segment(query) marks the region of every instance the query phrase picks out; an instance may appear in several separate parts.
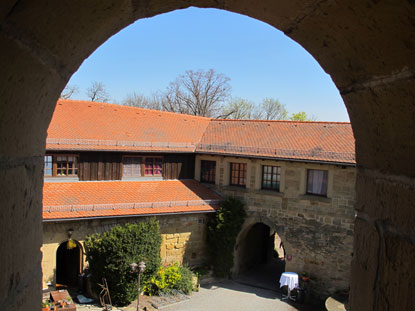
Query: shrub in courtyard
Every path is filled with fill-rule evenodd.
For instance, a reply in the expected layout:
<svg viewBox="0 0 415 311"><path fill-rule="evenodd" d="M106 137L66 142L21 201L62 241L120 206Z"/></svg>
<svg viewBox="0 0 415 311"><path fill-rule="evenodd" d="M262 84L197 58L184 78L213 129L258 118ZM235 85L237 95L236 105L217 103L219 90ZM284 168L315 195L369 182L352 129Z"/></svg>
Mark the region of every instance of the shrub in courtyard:
<svg viewBox="0 0 415 311"><path fill-rule="evenodd" d="M133 262L139 263L141 261L145 262L146 268L141 277L142 282L145 283L155 275L159 269L161 261L160 255L161 239L159 224L155 217L145 221L133 224L128 224L113 227L110 231L102 234L94 234L86 238L85 244L86 256L91 274L92 282L96 290L99 290L97 283L102 284L102 278L106 278L113 303L120 306L129 304L132 301L137 298L137 273L131 273L129 265Z"/></svg>
<svg viewBox="0 0 415 311"><path fill-rule="evenodd" d="M237 236L240 231L246 217L246 214L243 202L236 198L228 198L222 202L217 212L208 224L208 234L207 239L210 252L210 257L213 267L213 271L216 276L223 277L230 276L231 269L233 266L233 262L234 258L233 254Z"/></svg>
<svg viewBox="0 0 415 311"><path fill-rule="evenodd" d="M193 286L192 281L193 273L188 267L184 266L180 266L177 263L167 267L161 267L155 276L153 277L145 284L144 289L145 293L151 296L156 295L171 294L175 291L179 291L186 294L190 294Z"/></svg>

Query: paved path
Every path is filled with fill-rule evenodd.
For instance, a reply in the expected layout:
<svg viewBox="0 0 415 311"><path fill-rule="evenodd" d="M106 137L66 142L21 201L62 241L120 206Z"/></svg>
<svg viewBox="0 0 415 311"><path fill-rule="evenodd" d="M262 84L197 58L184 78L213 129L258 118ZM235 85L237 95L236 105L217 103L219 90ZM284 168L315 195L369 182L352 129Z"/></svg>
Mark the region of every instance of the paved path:
<svg viewBox="0 0 415 311"><path fill-rule="evenodd" d="M280 294L275 291L253 287L230 281L226 281L219 283L210 285L209 287L201 288L199 292L193 293L190 300L182 302L162 308L162 311L230 311L234 310L239 311L290 311L298 310L305 311L310 311L321 310L321 308L313 308L297 304L280 300Z"/></svg>

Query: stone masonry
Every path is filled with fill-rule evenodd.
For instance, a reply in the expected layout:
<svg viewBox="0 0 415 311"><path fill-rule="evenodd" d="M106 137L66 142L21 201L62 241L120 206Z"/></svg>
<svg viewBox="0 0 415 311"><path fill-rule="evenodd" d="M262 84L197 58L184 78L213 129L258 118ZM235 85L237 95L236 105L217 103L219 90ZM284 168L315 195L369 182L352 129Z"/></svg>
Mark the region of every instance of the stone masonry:
<svg viewBox="0 0 415 311"><path fill-rule="evenodd" d="M415 62L413 41L415 29L415 5L413 0L375 1L287 1L262 0L253 2L236 0L220 1L207 0L135 1L27 1L5 0L0 7L0 69L0 126L0 168L2 175L0 191L2 216L0 220L1 253L0 310L40 310L41 293L42 195L42 169L46 132L58 97L71 76L94 50L113 35L138 19L189 7L212 7L250 16L280 30L306 49L335 83L347 107L356 141L357 174L356 201L357 216L354 233L354 256L352 261L350 310L410 310L415 300L410 283L415 277L414 263L415 253L415 164L415 122Z"/></svg>
<svg viewBox="0 0 415 311"><path fill-rule="evenodd" d="M208 216L205 214L193 214L191 215L172 215L158 216L157 218L160 224L160 230L162 234L162 243L161 250L162 264L167 265L178 262L193 265L203 264L206 256L206 247L204 242L206 239L206 220ZM145 217L133 217L128 218L97 219L66 222L44 222L43 231L44 242L42 248L43 258L42 262L43 278L43 288L47 288L47 283L55 284L56 254L58 248L60 244L68 240L67 230L72 228L73 232L72 238L80 243L82 246L86 236L95 233L101 233L110 230L113 226L121 224L142 221ZM83 270L87 265L85 258L85 254L83 254L81 269Z"/></svg>
<svg viewBox="0 0 415 311"><path fill-rule="evenodd" d="M280 236L284 244L287 254L292 256L292 261L287 261L286 270L300 273L304 270L310 274L312 281L312 288L315 293L322 296L339 290L348 289L353 248L353 231L355 215L354 209L356 169L352 166L348 166L255 159L200 155L196 160L196 179L200 174L200 160L216 160L217 184L216 189L224 195L237 197L245 201L248 214L248 218L238 238L235 259L234 273L239 274L239 259L240 253L238 248L243 242L245 235L254 224L259 222L268 225L272 231ZM306 169L321 169L328 170L328 192L327 197L305 195ZM280 192L261 190L261 168L263 164L281 166L281 187ZM248 176L246 188L229 186L229 165L232 162L248 163Z"/></svg>

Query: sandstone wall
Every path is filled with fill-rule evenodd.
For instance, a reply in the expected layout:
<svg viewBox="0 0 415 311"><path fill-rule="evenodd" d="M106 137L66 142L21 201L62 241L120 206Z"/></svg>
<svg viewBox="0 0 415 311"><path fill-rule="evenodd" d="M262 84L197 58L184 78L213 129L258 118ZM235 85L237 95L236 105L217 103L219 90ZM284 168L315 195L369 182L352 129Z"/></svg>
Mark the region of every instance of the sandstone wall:
<svg viewBox="0 0 415 311"><path fill-rule="evenodd" d="M282 161L216 156L198 155L196 159L196 169L195 178L200 179L200 160L216 160L216 178L218 185L213 186L223 194L240 198L247 204L248 218L239 236L235 260L234 273L239 273L239 257L241 253L238 249L250 227L256 223L261 222L267 225L280 236L285 246L287 254L292 256L292 261L287 261L286 271L302 272L307 271L311 275L313 291L319 295L325 295L341 289L347 289L349 285L350 270L353 248L353 233L356 171L355 167ZM328 170L328 192L326 197L306 195L306 179L307 169ZM281 179L280 192L261 190L261 183L262 165L272 165L281 167ZM230 162L248 163L247 189L229 186Z"/></svg>
<svg viewBox="0 0 415 311"><path fill-rule="evenodd" d="M206 256L206 247L204 242L206 238L206 214L198 214L184 215L176 215L156 216L160 223L160 228L162 235L162 243L161 250L162 264L167 265L177 262L192 265L202 264ZM136 222L144 220L144 217L136 217L134 218L123 218L103 219L85 220L65 222L44 222L43 225L42 267L43 277L43 288L47 288L49 282L55 285L56 277L55 273L56 265L56 252L60 244L68 240L67 229L73 229L72 239L79 241L82 246L86 236L95 233L101 233L109 230L115 225L120 224ZM87 266L84 253L83 258L83 267Z"/></svg>

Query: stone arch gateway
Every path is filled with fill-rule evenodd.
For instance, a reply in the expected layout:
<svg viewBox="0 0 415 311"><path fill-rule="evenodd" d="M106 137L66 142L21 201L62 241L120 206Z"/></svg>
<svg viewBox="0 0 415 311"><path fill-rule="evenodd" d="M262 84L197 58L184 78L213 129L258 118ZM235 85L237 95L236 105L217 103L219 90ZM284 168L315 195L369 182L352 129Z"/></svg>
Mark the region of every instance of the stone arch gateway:
<svg viewBox="0 0 415 311"><path fill-rule="evenodd" d="M0 281L0 310L9 310L40 310L41 290L41 221L42 165L47 128L58 96L70 77L90 54L109 37L138 19L192 6L223 9L257 18L281 30L308 50L331 76L346 104L354 131L358 164L356 218L351 284L351 310L409 310L415 298L410 293L410 280L414 279L415 191L415 124L414 119L415 73L415 2L411 0L380 1L370 0L309 1L263 0L254 2L235 0L173 0L169 1L149 0L62 1L6 0L0 6L0 127L1 213L0 224L2 277Z"/></svg>
<svg viewBox="0 0 415 311"><path fill-rule="evenodd" d="M56 251L56 284L59 284L71 286L78 286L78 275L82 272L83 256L83 251L82 244L77 241L72 242L76 244L74 246L68 247L70 241L65 241L60 244Z"/></svg>

